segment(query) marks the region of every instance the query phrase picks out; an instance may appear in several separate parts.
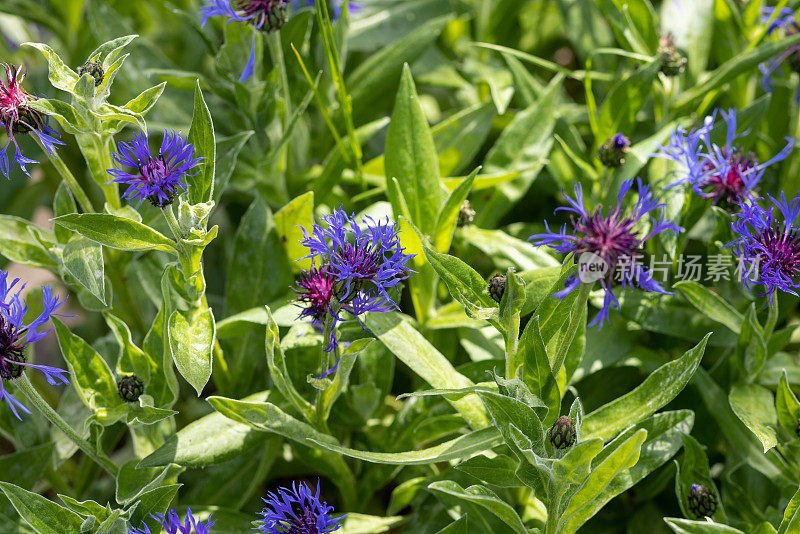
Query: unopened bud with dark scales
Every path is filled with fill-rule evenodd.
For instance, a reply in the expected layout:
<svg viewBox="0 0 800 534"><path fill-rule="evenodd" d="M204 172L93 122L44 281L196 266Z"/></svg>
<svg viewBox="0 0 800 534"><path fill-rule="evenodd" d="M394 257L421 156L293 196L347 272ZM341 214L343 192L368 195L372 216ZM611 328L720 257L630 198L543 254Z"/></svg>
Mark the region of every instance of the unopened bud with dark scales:
<svg viewBox="0 0 800 534"><path fill-rule="evenodd" d="M697 518L701 519L705 517L712 517L717 509L717 501L715 496L709 488L700 484L692 484L688 497L688 505L691 512Z"/></svg>
<svg viewBox="0 0 800 534"><path fill-rule="evenodd" d="M684 72L688 60L675 45L672 35L669 34L659 39L659 44L658 53L663 56L663 63L660 71L667 76L672 77L677 76Z"/></svg>
<svg viewBox="0 0 800 534"><path fill-rule="evenodd" d="M604 144L600 146L597 156L601 163L606 167L614 168L619 167L625 163L625 157L630 151L630 141L622 133L618 133L608 138Z"/></svg>
<svg viewBox="0 0 800 534"><path fill-rule="evenodd" d="M144 392L144 382L135 375L128 375L121 378L118 382L118 391L121 398L127 402L136 402Z"/></svg>
<svg viewBox="0 0 800 534"><path fill-rule="evenodd" d="M577 433L573 421L569 416L563 415L557 419L549 431L550 441L555 449L564 450L570 448L577 440Z"/></svg>
<svg viewBox="0 0 800 534"><path fill-rule="evenodd" d="M504 294L506 283L506 275L500 274L496 274L489 279L489 285L488 290L490 295L492 299L499 303L500 303Z"/></svg>
<svg viewBox="0 0 800 534"><path fill-rule="evenodd" d="M468 200L464 200L458 214L457 221L457 227L463 227L472 223L476 214L475 210L472 207Z"/></svg>
<svg viewBox="0 0 800 534"><path fill-rule="evenodd" d="M88 73L93 77L95 82L95 86L99 86L102 82L104 77L104 70L101 63L97 62L98 61L89 60L80 67L78 71L79 76L83 76L83 75Z"/></svg>

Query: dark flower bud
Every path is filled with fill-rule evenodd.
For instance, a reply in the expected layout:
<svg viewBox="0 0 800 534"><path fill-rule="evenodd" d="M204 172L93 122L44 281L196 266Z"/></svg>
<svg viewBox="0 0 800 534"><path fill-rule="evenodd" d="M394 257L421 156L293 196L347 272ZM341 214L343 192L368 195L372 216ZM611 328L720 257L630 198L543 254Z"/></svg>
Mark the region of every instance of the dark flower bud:
<svg viewBox="0 0 800 534"><path fill-rule="evenodd" d="M121 398L127 402L136 402L143 393L144 391L144 382L135 375L128 375L121 378L118 382L118 391Z"/></svg>
<svg viewBox="0 0 800 534"><path fill-rule="evenodd" d="M619 167L625 163L625 156L631 151L629 139L622 134L619 133L608 138L604 144L600 146L597 156L604 166L614 168Z"/></svg>
<svg viewBox="0 0 800 534"><path fill-rule="evenodd" d="M465 200L462 205L458 214L457 221L457 227L463 227L472 223L476 214L469 201Z"/></svg>
<svg viewBox="0 0 800 534"><path fill-rule="evenodd" d="M688 497L688 505L690 510L697 518L712 517L716 511L717 507L717 503L716 498L709 488L700 484L692 484Z"/></svg>
<svg viewBox="0 0 800 534"><path fill-rule="evenodd" d="M5 351L0 359L0 379L9 380L19 378L23 371L24 367L13 362L20 362L25 363L26 359L22 349L14 346Z"/></svg>
<svg viewBox="0 0 800 534"><path fill-rule="evenodd" d="M501 302L505 290L506 282L506 275L500 274L496 274L489 279L488 291L492 299L499 303Z"/></svg>
<svg viewBox="0 0 800 534"><path fill-rule="evenodd" d="M555 449L564 450L570 448L577 440L577 433L573 421L569 416L563 415L558 418L550 429L549 431L550 441Z"/></svg>
<svg viewBox="0 0 800 534"><path fill-rule="evenodd" d="M83 76L83 75L88 73L93 77L95 82L95 86L98 86L102 83L105 73L101 63L97 62L98 61L89 60L80 67L78 71L79 76Z"/></svg>
<svg viewBox="0 0 800 534"><path fill-rule="evenodd" d="M677 48L674 43L673 36L669 34L659 39L659 43L658 54L662 55L664 60L661 68L661 72L670 77L677 76L684 72L688 60Z"/></svg>
<svg viewBox="0 0 800 534"><path fill-rule="evenodd" d="M287 10L287 0L249 0L250 10L256 10L260 9L265 13L264 18L264 23L261 29L267 32L278 30L288 21Z"/></svg>

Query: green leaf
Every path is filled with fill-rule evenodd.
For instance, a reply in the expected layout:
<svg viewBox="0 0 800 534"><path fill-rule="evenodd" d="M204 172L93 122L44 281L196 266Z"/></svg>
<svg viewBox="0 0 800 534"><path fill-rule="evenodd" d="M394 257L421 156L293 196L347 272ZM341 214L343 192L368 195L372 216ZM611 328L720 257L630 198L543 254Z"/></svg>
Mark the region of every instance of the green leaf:
<svg viewBox="0 0 800 534"><path fill-rule="evenodd" d="M402 452L387 452L387 453L364 451L348 448L325 441L310 440L326 449L351 457L374 463L396 465L425 465L468 457L474 454L491 448L501 442L501 437L497 429L489 427L473 432L438 445L421 450Z"/></svg>
<svg viewBox="0 0 800 534"><path fill-rule="evenodd" d="M72 375L76 389L82 400L94 413L98 421L104 425L110 425L117 421L127 412L128 408L118 393L115 379L106 361L90 346L80 337L70 332L68 328L57 318L52 318L61 351Z"/></svg>
<svg viewBox="0 0 800 534"><path fill-rule="evenodd" d="M561 395L556 377L552 372L551 364L539 327L539 316L534 316L527 324L520 340L519 351L523 354L522 371L522 379L531 392L542 400L548 408L550 414L558 414L561 402Z"/></svg>
<svg viewBox="0 0 800 534"><path fill-rule="evenodd" d="M585 417L582 429L586 438L597 436L607 440L623 429L650 415L668 403L680 393L692 377L702 358L710 334L707 334L701 342L677 359L658 368L640 385L632 391L592 412Z"/></svg>
<svg viewBox="0 0 800 534"><path fill-rule="evenodd" d="M755 305L751 304L745 316L737 343L737 351L738 361L742 363L748 381L753 380L761 371L766 363L767 353L767 346L762 333L762 328L756 317Z"/></svg>
<svg viewBox="0 0 800 534"><path fill-rule="evenodd" d="M257 402L229 399L224 397L212 396L207 399L213 408L227 417L236 421L247 424L261 431L280 435L295 442L299 446L298 453L302 453L307 460L315 463L315 468L328 475L340 490L346 502L354 498L354 489L355 485L353 475L341 456L311 445L315 443L327 449L338 445L337 439L317 431L313 427L294 418L270 402Z"/></svg>
<svg viewBox="0 0 800 534"><path fill-rule="evenodd" d="M290 261L294 271L311 268L312 263L311 258L306 258L309 252L307 248L301 242L304 236L303 229L310 232L313 223L314 191L309 191L293 199L289 203L274 214L274 219L281 242L286 251L287 256Z"/></svg>
<svg viewBox="0 0 800 534"><path fill-rule="evenodd" d="M297 391L292 382L287 368L283 350L281 347L278 326L273 319L271 311L267 305L266 310L267 317L265 346L267 362L273 384L293 407L309 422L314 421L316 413L314 407Z"/></svg>
<svg viewBox="0 0 800 534"><path fill-rule="evenodd" d="M210 378L212 371L212 351L216 336L214 319L212 310L205 306L183 313L177 311L173 312L168 321L170 347L176 365L180 373L194 388L199 396Z"/></svg>
<svg viewBox="0 0 800 534"><path fill-rule="evenodd" d="M25 42L21 46L29 46L38 50L43 54L48 61L49 75L49 82L56 88L75 95L74 88L79 78L76 72L67 66L56 52L48 46L42 43Z"/></svg>
<svg viewBox="0 0 800 534"><path fill-rule="evenodd" d="M445 24L451 20L452 15L447 15L426 21L413 31L391 45L387 46L372 54L364 61L358 65L348 77L346 83L353 101L359 104L358 108L363 115L371 114L376 102L385 99L387 93L392 93L401 75L399 66L404 63L412 63L423 54L437 37Z"/></svg>
<svg viewBox="0 0 800 534"><path fill-rule="evenodd" d="M64 267L84 287L102 303L107 305L106 298L104 267L102 247L94 242L78 235L73 235L65 246L62 255Z"/></svg>
<svg viewBox="0 0 800 534"><path fill-rule="evenodd" d="M144 492L140 495L135 509L131 515L130 521L130 525L140 525L146 519L150 518L152 514L161 513L165 513L169 505L175 497L182 484L174 484L164 486Z"/></svg>
<svg viewBox="0 0 800 534"><path fill-rule="evenodd" d="M168 438L164 444L138 463L138 468L148 468L166 466L172 463L187 467L204 467L225 462L245 453L254 447L264 442L267 437L264 433L248 424L232 420L218 412L213 412L192 422ZM245 397L242 401L253 402L263 402L269 397L269 390Z"/></svg>
<svg viewBox="0 0 800 534"><path fill-rule="evenodd" d="M516 511L508 504L503 501L493 492L484 486L479 485L475 485L463 488L455 482L448 480L444 480L431 483L427 488L431 490L448 494L458 499L467 501L485 508L504 522L515 532L519 534L528 534L528 530L523 523Z"/></svg>
<svg viewBox="0 0 800 534"><path fill-rule="evenodd" d="M54 241L56 237L48 232L23 219L8 215L0 215L0 253L11 261L35 267L52 268L57 267L57 263L52 255L43 244L44 241Z"/></svg>
<svg viewBox="0 0 800 534"><path fill-rule="evenodd" d="M632 74L612 87L606 97L599 111L598 124L598 130L596 134L596 140L598 144L603 143L609 137L619 132L628 132L632 130L636 122L636 115L642 108L646 99L653 93L653 83L661 68L662 62L661 57L641 67Z"/></svg>
<svg viewBox="0 0 800 534"><path fill-rule="evenodd" d="M721 297L707 288L695 282L689 281L679 281L672 286L690 301L690 303L706 316L722 324L737 334L740 333L742 324L745 317L729 304Z"/></svg>
<svg viewBox="0 0 800 534"><path fill-rule="evenodd" d="M109 214L95 213L88 214L73 214L56 217L53 221L57 224L102 245L121 250L145 250L154 249L175 252L174 242L162 234L143 224L130 219Z"/></svg>
<svg viewBox="0 0 800 534"><path fill-rule="evenodd" d="M698 521L676 518L665 518L664 520L671 529L677 534L745 534L741 531L729 526L717 523L710 523L706 521Z"/></svg>
<svg viewBox="0 0 800 534"><path fill-rule="evenodd" d="M208 202L213 198L216 157L216 149L214 129L210 112L204 100L198 79L196 83L194 98L194 108L192 121L187 141L193 145L196 151L195 156L204 158L197 174L187 174L185 178L189 187L187 191L190 204Z"/></svg>
<svg viewBox="0 0 800 534"><path fill-rule="evenodd" d="M778 534L788 534L800 531L800 489L798 489L793 496L787 505L783 515L783 518L779 527Z"/></svg>
<svg viewBox="0 0 800 534"><path fill-rule="evenodd" d="M777 414L775 408L775 403L772 393L762 386L755 384L735 386L729 393L729 401L732 409L737 416L756 436L762 442L764 454L777 444Z"/></svg>
<svg viewBox="0 0 800 534"><path fill-rule="evenodd" d="M456 465L456 469L494 486L502 487L506 488L523 486L515 473L518 466L518 461L504 454L499 454L491 457L482 455L474 456Z"/></svg>
<svg viewBox="0 0 800 534"><path fill-rule="evenodd" d="M570 498L564 512L557 517L558 525L558 531L567 534L572 534L599 509L597 503L603 503L607 501L606 489L616 476L621 472L635 465L638 460L641 449L647 435L647 430L639 430L631 437L617 446L613 452L598 463L593 463L591 473Z"/></svg>
<svg viewBox="0 0 800 534"><path fill-rule="evenodd" d="M766 42L750 50L739 53L721 65L707 76L702 83L696 85L681 94L674 104L675 109L688 107L707 95L711 90L721 89L723 85L740 75L754 68L760 63L778 54L789 47L800 42L800 35L794 35L772 42Z"/></svg>
<svg viewBox="0 0 800 534"><path fill-rule="evenodd" d="M441 530L435 534L469 534L468 525L468 516L465 514L457 520Z"/></svg>
<svg viewBox="0 0 800 534"><path fill-rule="evenodd" d="M438 213L446 194L440 180L438 161L434 141L421 107L410 71L407 64L403 68L400 85L386 140L385 165L387 181L396 177L401 192L407 203L412 222L427 235L433 235L436 229L436 221L432 214ZM401 213L400 200L389 188L388 193L395 213Z"/></svg>
<svg viewBox="0 0 800 534"><path fill-rule="evenodd" d="M465 240L493 258L496 265L510 264L524 271L530 271L545 268L560 267L561 263L542 249L534 247L528 242L511 236L501 230L490 230L477 227L473 225L469 225L461 230L461 235Z"/></svg>
<svg viewBox="0 0 800 534"><path fill-rule="evenodd" d="M348 513L346 518L342 524L341 530L339 530L340 534L380 534L391 531L406 520L403 516L394 516L388 517L374 516L356 513Z"/></svg>
<svg viewBox="0 0 800 534"><path fill-rule="evenodd" d="M435 226L435 231L433 241L436 250L440 252L445 253L449 250L455 228L460 210L469 193L475 178L480 168L477 168L450 193L438 214Z"/></svg>
<svg viewBox="0 0 800 534"><path fill-rule="evenodd" d="M776 410L778 422L790 436L796 437L797 433L797 424L800 419L800 403L797 399L789 384L789 380L785 368L781 375L780 381L776 393Z"/></svg>
<svg viewBox="0 0 800 534"><path fill-rule="evenodd" d="M23 519L39 534L54 534L79 533L84 520L77 514L35 493L30 492L8 482L0 482L0 488Z"/></svg>
<svg viewBox="0 0 800 534"><path fill-rule="evenodd" d="M395 313L368 313L363 321L369 330L375 334L386 347L418 375L436 389L455 389L474 385L469 379L457 372L450 362L408 322ZM474 429L485 427L489 422L482 404L476 396L470 395L460 399L449 401L464 417Z"/></svg>

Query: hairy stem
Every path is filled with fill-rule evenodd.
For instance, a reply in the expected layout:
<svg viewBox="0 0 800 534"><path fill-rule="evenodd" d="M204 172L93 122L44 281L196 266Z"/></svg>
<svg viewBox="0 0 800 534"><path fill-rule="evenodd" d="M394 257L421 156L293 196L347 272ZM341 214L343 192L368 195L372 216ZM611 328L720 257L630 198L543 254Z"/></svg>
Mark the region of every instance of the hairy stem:
<svg viewBox="0 0 800 534"><path fill-rule="evenodd" d="M55 426L63 433L89 457L114 477L118 475L119 469L105 454L98 450L81 436L47 403L33 386L26 374L23 373L16 383L33 405Z"/></svg>

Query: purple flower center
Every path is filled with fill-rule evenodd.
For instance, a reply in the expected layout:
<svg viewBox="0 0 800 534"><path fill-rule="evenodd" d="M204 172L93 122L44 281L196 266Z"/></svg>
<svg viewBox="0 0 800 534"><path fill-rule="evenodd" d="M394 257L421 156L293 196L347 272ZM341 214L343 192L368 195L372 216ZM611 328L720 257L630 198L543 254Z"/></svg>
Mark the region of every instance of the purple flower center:
<svg viewBox="0 0 800 534"><path fill-rule="evenodd" d="M597 208L589 218L582 218L576 221L573 218L573 224L578 234L582 234L575 242L575 256L576 262L581 253L589 252L595 254L604 260L609 267L609 271L606 275L609 281L613 279L614 270L621 258L632 258L640 253L641 240L634 228L636 220L630 217L623 217L618 208L611 212L607 217L603 217L601 209Z"/></svg>
<svg viewBox="0 0 800 534"><path fill-rule="evenodd" d="M783 231L770 227L762 231L758 236L758 240L763 250L759 257L762 264L778 269L787 276L792 277L800 273L800 234L797 230Z"/></svg>
<svg viewBox="0 0 800 534"><path fill-rule="evenodd" d="M334 281L333 277L322 269L313 268L308 271L306 271L301 274L297 283L298 288L294 290L297 295L297 301L304 304L305 311L300 315L306 317L310 317L317 321L323 321L328 310L333 294Z"/></svg>
<svg viewBox="0 0 800 534"><path fill-rule="evenodd" d="M269 30L279 26L283 23L285 16L285 8L288 0L234 0L234 4L237 10L255 26L268 31Z"/></svg>
<svg viewBox="0 0 800 534"><path fill-rule="evenodd" d="M754 154L750 153L745 154L723 148L723 155L727 157L727 168L721 171L715 167L713 162L709 160L705 162L703 169L705 176L699 183L699 187L706 193L706 197L712 199L714 204L726 203L735 204L744 198L750 191L748 184L743 177L757 167Z"/></svg>
<svg viewBox="0 0 800 534"><path fill-rule="evenodd" d="M18 330L4 317L0 314L0 378L9 380L17 378L22 374L23 368L18 362L25 362L24 347L24 340L20 339Z"/></svg>
<svg viewBox="0 0 800 534"><path fill-rule="evenodd" d="M308 506L302 507L298 503L293 503L292 508L295 515L288 520L288 525L289 530L285 530L285 534L317 534L317 522L316 517Z"/></svg>

